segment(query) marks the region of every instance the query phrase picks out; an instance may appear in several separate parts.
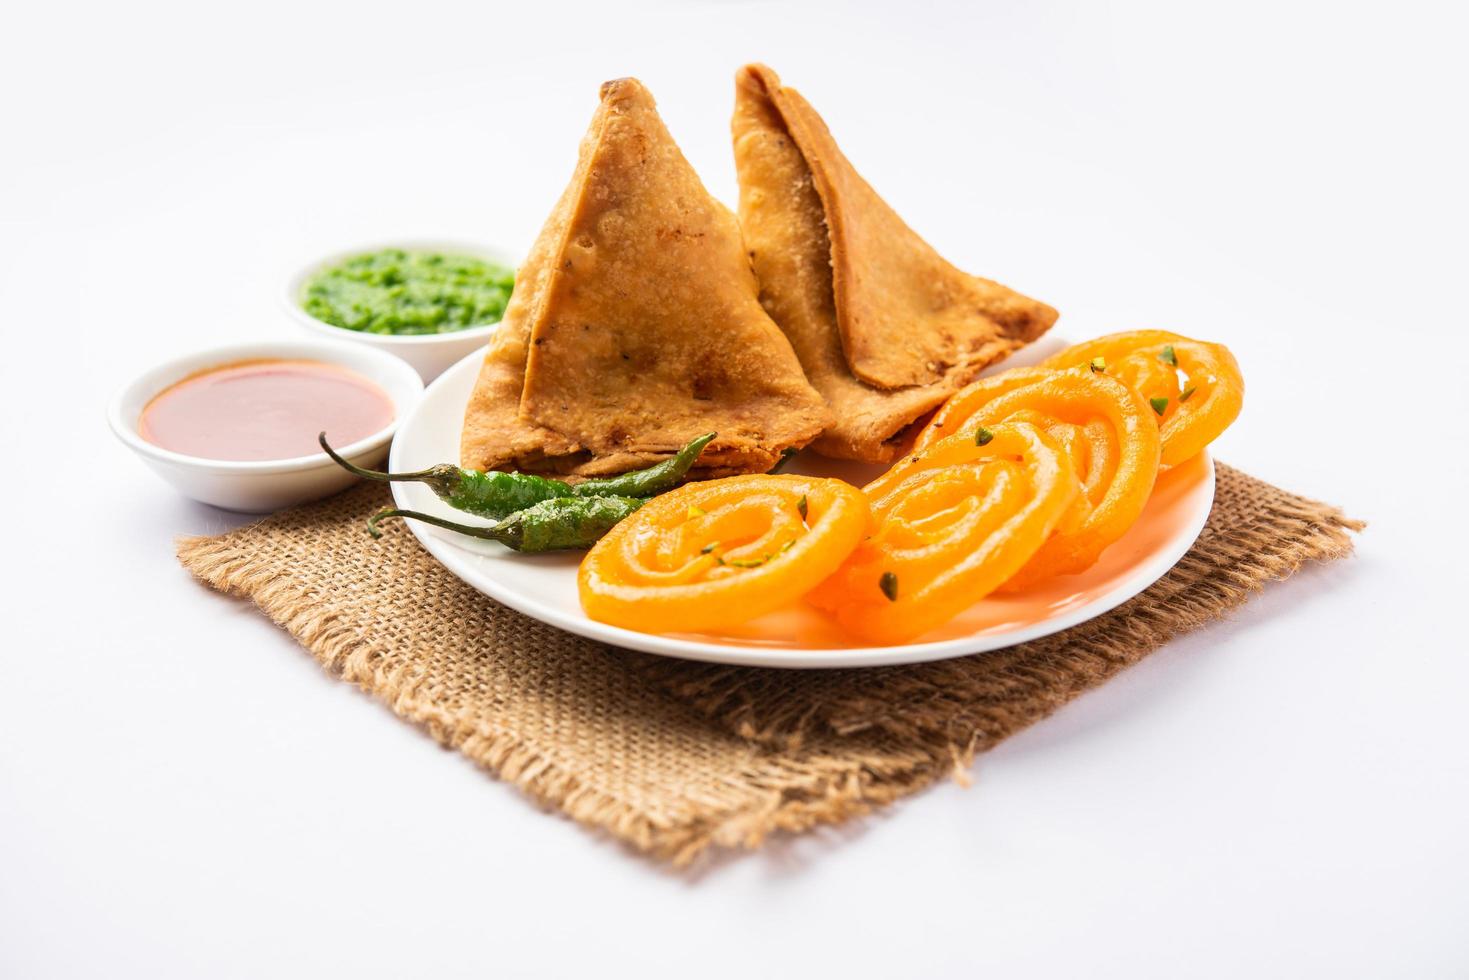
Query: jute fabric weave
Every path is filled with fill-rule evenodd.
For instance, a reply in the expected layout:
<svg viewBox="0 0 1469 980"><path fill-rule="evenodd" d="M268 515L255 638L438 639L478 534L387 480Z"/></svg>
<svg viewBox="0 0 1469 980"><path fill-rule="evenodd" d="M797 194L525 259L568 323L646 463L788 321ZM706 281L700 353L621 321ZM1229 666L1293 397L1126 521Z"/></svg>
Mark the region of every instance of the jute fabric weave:
<svg viewBox="0 0 1469 980"><path fill-rule="evenodd" d="M289 511L223 535L180 540L178 555L187 569L212 588L251 599L330 671L364 689L399 715L542 803L653 856L683 863L712 847L755 847L773 831L795 832L856 817L967 768L975 754L1056 710L1180 634L1224 615L1269 581L1288 576L1306 562L1343 557L1351 551L1350 531L1362 527L1334 508L1293 495L1220 464L1214 508L1199 542L1170 573L1128 604L1067 632L1008 649L933 664L860 670L790 671L705 665L639 654L578 638L516 613L471 589L439 565L398 521L390 523L382 540L368 538L363 521L390 499L378 485L364 485L320 503Z"/></svg>

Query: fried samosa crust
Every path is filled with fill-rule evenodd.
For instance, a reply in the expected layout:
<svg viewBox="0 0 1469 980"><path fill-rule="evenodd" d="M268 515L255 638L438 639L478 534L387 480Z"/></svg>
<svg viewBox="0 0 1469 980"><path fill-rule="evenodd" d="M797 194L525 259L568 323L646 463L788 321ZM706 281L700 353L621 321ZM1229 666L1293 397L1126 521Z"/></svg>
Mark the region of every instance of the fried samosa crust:
<svg viewBox="0 0 1469 980"><path fill-rule="evenodd" d="M516 469L587 476L615 473L665 459L699 434L718 431L695 470L700 477L767 471L786 449L804 447L830 423L828 407L806 379L788 340L762 308L735 217L708 194L668 133L646 88L633 78L604 83L599 108L581 148L577 170L523 265L504 320L492 343L467 410L461 449L463 465L484 469Z"/></svg>
<svg viewBox="0 0 1469 980"><path fill-rule="evenodd" d="M902 451L908 428L989 365L1042 335L1057 318L1056 310L988 280L968 275L948 263L902 221L845 159L815 109L764 65L748 65L737 74L733 134L740 189L740 218L766 309L791 339L809 379L832 406L835 422L812 447L827 455L873 462L887 462Z"/></svg>

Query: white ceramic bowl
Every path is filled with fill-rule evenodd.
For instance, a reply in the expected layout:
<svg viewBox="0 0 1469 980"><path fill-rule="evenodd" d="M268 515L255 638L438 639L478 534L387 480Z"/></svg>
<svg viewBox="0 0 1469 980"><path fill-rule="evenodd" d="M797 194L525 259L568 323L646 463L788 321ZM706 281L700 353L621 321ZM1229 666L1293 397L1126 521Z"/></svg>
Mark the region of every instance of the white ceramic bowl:
<svg viewBox="0 0 1469 980"><path fill-rule="evenodd" d="M461 242L430 240L411 240L380 243L337 253L307 265L288 280L282 297L289 314L302 326L325 338L354 341L400 357L414 367L425 382L431 381L450 366L471 352L484 347L498 324L489 324L441 334L399 336L365 333L346 329L319 320L304 310L301 298L307 282L320 270L354 256L390 248L470 256L517 269L518 258L503 249Z"/></svg>
<svg viewBox="0 0 1469 980"><path fill-rule="evenodd" d="M338 449L343 456L362 466L375 467L385 459L394 431L422 394L423 384L417 373L402 360L364 345L315 341L241 343L183 356L147 371L122 388L108 406L108 421L116 436L156 472L189 498L229 510L262 514L335 493L358 479L320 453L285 460L233 461L209 459L170 451L143 439L138 430L141 413L151 399L171 385L191 375L210 368L251 359L310 359L346 367L377 383L394 403L394 419L388 426L366 438Z"/></svg>

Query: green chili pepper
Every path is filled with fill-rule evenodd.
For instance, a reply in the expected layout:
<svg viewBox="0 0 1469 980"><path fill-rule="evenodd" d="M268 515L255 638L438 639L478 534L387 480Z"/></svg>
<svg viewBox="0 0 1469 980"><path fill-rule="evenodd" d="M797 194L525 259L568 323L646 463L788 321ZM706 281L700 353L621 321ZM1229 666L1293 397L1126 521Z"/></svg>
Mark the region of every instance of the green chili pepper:
<svg viewBox="0 0 1469 980"><path fill-rule="evenodd" d="M442 499L456 509L499 520L542 502L562 498L591 498L605 496L651 496L672 488L682 480L707 444L716 436L712 433L695 439L671 458L648 468L606 479L590 480L575 484L531 474L469 470L447 463L408 473L386 473L362 468L341 457L328 443L324 432L319 435L320 445L338 465L363 478L385 482L419 482L428 486Z"/></svg>
<svg viewBox="0 0 1469 980"><path fill-rule="evenodd" d="M654 496L678 486L710 441L716 437L717 433L709 433L693 440L671 458L642 470L625 473L611 478L587 480L571 486L573 495L580 497L611 496L642 497Z"/></svg>
<svg viewBox="0 0 1469 980"><path fill-rule="evenodd" d="M391 517L410 518L478 538L498 542L516 551L533 553L560 550L589 548L618 523L639 508L645 500L618 496L591 498L565 497L542 501L515 513L489 527L465 525L413 510L389 509L377 513L368 521L368 531L374 538L382 536L377 523Z"/></svg>

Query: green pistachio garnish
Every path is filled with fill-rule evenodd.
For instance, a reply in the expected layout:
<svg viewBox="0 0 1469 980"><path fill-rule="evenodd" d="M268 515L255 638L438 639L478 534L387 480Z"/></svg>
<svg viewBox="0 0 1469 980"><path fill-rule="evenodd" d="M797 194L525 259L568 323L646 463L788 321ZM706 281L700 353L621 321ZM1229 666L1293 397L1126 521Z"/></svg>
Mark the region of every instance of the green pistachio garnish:
<svg viewBox="0 0 1469 980"><path fill-rule="evenodd" d="M879 580L879 585L880 589L889 601L896 601L898 594L898 579L895 573L889 571L882 574Z"/></svg>
<svg viewBox="0 0 1469 980"><path fill-rule="evenodd" d="M784 554L796 545L795 539L787 540L775 553L765 553L762 557L754 559L720 559L719 564L740 568L757 568L769 562L775 557Z"/></svg>
<svg viewBox="0 0 1469 980"><path fill-rule="evenodd" d="M699 550L700 554L704 554L706 555L711 553L718 547L718 542L711 542Z"/></svg>
<svg viewBox="0 0 1469 980"><path fill-rule="evenodd" d="M1158 396L1150 399L1150 405L1157 415L1161 416L1165 413L1169 400L1167 397Z"/></svg>
<svg viewBox="0 0 1469 980"><path fill-rule="evenodd" d="M1165 363L1171 366L1177 367L1178 363L1173 347L1167 344L1159 355L1159 359Z"/></svg>
<svg viewBox="0 0 1469 980"><path fill-rule="evenodd" d="M699 517L706 516L707 512L703 509L694 505L689 505L686 514L686 519L691 520Z"/></svg>
<svg viewBox="0 0 1469 980"><path fill-rule="evenodd" d="M808 502L807 495L803 494L797 503L796 508L803 521L807 518L808 512Z"/></svg>
<svg viewBox="0 0 1469 980"><path fill-rule="evenodd" d="M975 432L975 446L982 446L986 445L993 440L994 436L993 432L982 426Z"/></svg>
<svg viewBox="0 0 1469 980"><path fill-rule="evenodd" d="M1104 357L1099 356L1092 359L1089 364L1090 370L1094 373L1101 373L1106 371L1106 361Z"/></svg>
<svg viewBox="0 0 1469 980"><path fill-rule="evenodd" d="M1187 401L1196 391L1196 386L1189 386L1183 391L1179 397L1179 402L1181 403Z"/></svg>

